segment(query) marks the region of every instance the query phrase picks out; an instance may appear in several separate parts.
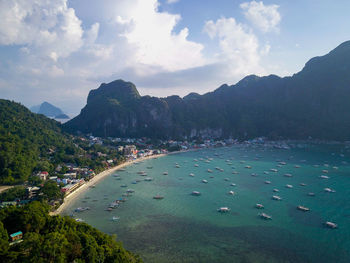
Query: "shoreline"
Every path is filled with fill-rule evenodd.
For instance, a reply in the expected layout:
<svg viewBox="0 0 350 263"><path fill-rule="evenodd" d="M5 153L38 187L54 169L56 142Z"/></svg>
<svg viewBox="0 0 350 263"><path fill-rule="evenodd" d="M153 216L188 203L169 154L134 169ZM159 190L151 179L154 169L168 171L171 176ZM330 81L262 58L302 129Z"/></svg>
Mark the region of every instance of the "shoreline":
<svg viewBox="0 0 350 263"><path fill-rule="evenodd" d="M86 190L88 190L92 185L96 184L107 176L112 174L114 172L125 167L133 164L137 162L145 161L146 160L158 158L166 156L170 154L180 153L186 151L179 151L175 152L163 154L160 154L143 157L133 160L124 162L118 165L108 169L96 175L90 180L65 197L64 196L63 202L56 210L49 213L49 214L53 216L55 215L59 215L62 211L65 208L77 197Z"/></svg>

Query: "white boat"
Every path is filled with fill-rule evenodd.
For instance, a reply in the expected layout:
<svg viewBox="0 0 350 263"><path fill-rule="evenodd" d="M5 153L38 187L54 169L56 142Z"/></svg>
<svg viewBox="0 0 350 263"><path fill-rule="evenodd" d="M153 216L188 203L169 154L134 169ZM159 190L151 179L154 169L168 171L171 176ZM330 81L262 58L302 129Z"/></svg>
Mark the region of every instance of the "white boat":
<svg viewBox="0 0 350 263"><path fill-rule="evenodd" d="M308 196L315 196L315 193L311 192L310 193L309 191Z"/></svg>
<svg viewBox="0 0 350 263"><path fill-rule="evenodd" d="M297 209L302 211L305 212L310 211L310 209L304 206L299 205L298 207L297 205Z"/></svg>
<svg viewBox="0 0 350 263"><path fill-rule="evenodd" d="M330 177L325 175L321 175L320 178L323 179L329 179Z"/></svg>
<svg viewBox="0 0 350 263"><path fill-rule="evenodd" d="M273 189L273 192L279 192L279 189Z"/></svg>
<svg viewBox="0 0 350 263"><path fill-rule="evenodd" d="M322 170L323 173L328 173L330 171L326 170Z"/></svg>
<svg viewBox="0 0 350 263"><path fill-rule="evenodd" d="M293 166L296 168L300 168L302 166L298 165Z"/></svg>
<svg viewBox="0 0 350 263"><path fill-rule="evenodd" d="M306 186L306 184L304 183L300 183L300 186Z"/></svg>
<svg viewBox="0 0 350 263"><path fill-rule="evenodd" d="M271 184L271 181L268 181L268 180L263 183L267 184Z"/></svg>
<svg viewBox="0 0 350 263"><path fill-rule="evenodd" d="M130 193L134 193L136 191L133 189L127 189L127 191L125 192Z"/></svg>
<svg viewBox="0 0 350 263"><path fill-rule="evenodd" d="M168 175L168 174L167 170L166 172L163 172L163 175Z"/></svg>
<svg viewBox="0 0 350 263"><path fill-rule="evenodd" d="M198 191L192 191L191 195L195 196L199 196L202 194Z"/></svg>
<svg viewBox="0 0 350 263"><path fill-rule="evenodd" d="M324 188L324 191L330 193L335 193L336 191L330 188Z"/></svg>
<svg viewBox="0 0 350 263"><path fill-rule="evenodd" d="M229 191L228 194L233 195L235 195L235 192L233 191Z"/></svg>
<svg viewBox="0 0 350 263"><path fill-rule="evenodd" d="M256 173L250 173L252 174L250 175L255 177L259 175Z"/></svg>
<svg viewBox="0 0 350 263"><path fill-rule="evenodd" d="M332 222L328 221L326 223L325 221L325 226L329 228L334 229L338 227L338 225Z"/></svg>
<svg viewBox="0 0 350 263"><path fill-rule="evenodd" d="M189 174L190 177L194 177L195 175L192 173Z"/></svg>
<svg viewBox="0 0 350 263"><path fill-rule="evenodd" d="M254 206L258 209L263 209L264 207L262 204L258 203Z"/></svg>
<svg viewBox="0 0 350 263"><path fill-rule="evenodd" d="M217 212L224 213L229 212L231 210L227 207L222 207L216 210L219 211Z"/></svg>
<svg viewBox="0 0 350 263"><path fill-rule="evenodd" d="M229 181L229 178L224 178L225 181Z"/></svg>
<svg viewBox="0 0 350 263"><path fill-rule="evenodd" d="M235 183L231 183L230 186L236 186L236 184Z"/></svg>
<svg viewBox="0 0 350 263"><path fill-rule="evenodd" d="M274 195L272 197L273 200L281 201L282 199L280 196Z"/></svg>
<svg viewBox="0 0 350 263"><path fill-rule="evenodd" d="M292 177L292 174L287 173L283 175L286 177Z"/></svg>
<svg viewBox="0 0 350 263"><path fill-rule="evenodd" d="M263 219L267 220L271 220L272 218L273 217L269 215L264 213L259 213L258 215Z"/></svg>
<svg viewBox="0 0 350 263"><path fill-rule="evenodd" d="M180 168L180 165L176 164L178 165L175 165L176 168Z"/></svg>
<svg viewBox="0 0 350 263"><path fill-rule="evenodd" d="M146 181L152 181L154 179L150 177L147 177L143 180Z"/></svg>
<svg viewBox="0 0 350 263"><path fill-rule="evenodd" d="M246 165L245 168L250 169L253 167L249 165Z"/></svg>
<svg viewBox="0 0 350 263"><path fill-rule="evenodd" d="M84 220L80 218L76 218L75 221L78 222L84 222Z"/></svg>
<svg viewBox="0 0 350 263"><path fill-rule="evenodd" d="M164 198L164 197L158 194L152 198L155 199L160 200Z"/></svg>
<svg viewBox="0 0 350 263"><path fill-rule="evenodd" d="M293 188L293 185L288 184L284 187L289 188Z"/></svg>
<svg viewBox="0 0 350 263"><path fill-rule="evenodd" d="M117 216L113 216L112 219L112 221L117 221L121 218Z"/></svg>
<svg viewBox="0 0 350 263"><path fill-rule="evenodd" d="M207 172L212 173L213 171L211 169L207 169Z"/></svg>
<svg viewBox="0 0 350 263"><path fill-rule="evenodd" d="M208 183L208 181L204 179L201 181L204 183Z"/></svg>
<svg viewBox="0 0 350 263"><path fill-rule="evenodd" d="M270 171L274 172L278 172L278 170L274 168L271 168Z"/></svg>
<svg viewBox="0 0 350 263"><path fill-rule="evenodd" d="M233 171L232 174L238 174L238 172L237 171Z"/></svg>

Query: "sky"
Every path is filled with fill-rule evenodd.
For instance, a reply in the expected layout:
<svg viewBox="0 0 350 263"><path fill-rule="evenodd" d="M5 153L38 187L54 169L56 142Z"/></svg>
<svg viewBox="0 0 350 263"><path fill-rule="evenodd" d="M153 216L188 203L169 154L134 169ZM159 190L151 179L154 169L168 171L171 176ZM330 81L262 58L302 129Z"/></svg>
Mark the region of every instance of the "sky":
<svg viewBox="0 0 350 263"><path fill-rule="evenodd" d="M141 94L163 97L174 94L184 96L190 92L205 93L213 90L225 83L232 85L247 75L254 74L260 76L274 74L281 76L288 76L300 71L310 58L326 54L344 41L350 40L350 0L281 0L249 1L227 0L133 0L0 0L0 98L13 100L29 107L47 101L59 107L71 116L77 115L86 103L87 95L91 89L95 89L102 83L107 83L116 79L123 79L134 83Z"/></svg>

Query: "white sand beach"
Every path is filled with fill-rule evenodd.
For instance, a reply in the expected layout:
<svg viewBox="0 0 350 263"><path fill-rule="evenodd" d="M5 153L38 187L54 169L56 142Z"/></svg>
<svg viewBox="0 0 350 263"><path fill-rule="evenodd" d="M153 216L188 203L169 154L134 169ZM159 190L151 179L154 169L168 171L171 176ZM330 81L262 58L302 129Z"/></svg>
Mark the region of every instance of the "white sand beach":
<svg viewBox="0 0 350 263"><path fill-rule="evenodd" d="M118 170L123 168L136 162L140 162L145 160L163 157L164 156L168 154L159 154L157 155L153 155L140 158L131 161L127 161L121 164L106 170L100 173L95 176L89 181L81 186L71 193L69 195L65 196L64 200L60 207L56 210L52 212L50 212L50 215L57 215L61 213L67 205L71 203L75 198L85 191L89 189L89 187L94 185L107 176Z"/></svg>

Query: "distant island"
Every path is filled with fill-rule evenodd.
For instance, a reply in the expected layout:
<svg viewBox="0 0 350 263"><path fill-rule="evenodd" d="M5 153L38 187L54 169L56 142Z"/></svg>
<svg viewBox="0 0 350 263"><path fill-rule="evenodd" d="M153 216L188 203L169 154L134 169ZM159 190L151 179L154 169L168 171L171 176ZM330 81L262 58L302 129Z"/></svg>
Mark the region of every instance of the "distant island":
<svg viewBox="0 0 350 263"><path fill-rule="evenodd" d="M183 139L208 138L230 138L246 139L264 136L273 139L306 139L310 138L326 140L350 140L350 105L348 101L350 94L350 40L343 43L326 55L310 59L301 71L293 76L281 78L275 75L260 77L253 75L247 76L236 84L231 86L225 84L214 91L202 95L191 93L183 98L176 96L161 98L140 95L133 83L117 80L107 84L103 83L98 89L91 90L87 99L87 103L78 116L64 124L66 131L88 133L103 137L143 137Z"/></svg>
<svg viewBox="0 0 350 263"><path fill-rule="evenodd" d="M35 113L42 114L50 118L61 119L69 119L69 116L64 113L63 112L61 109L47 102L43 102L42 104L31 107L30 110Z"/></svg>

